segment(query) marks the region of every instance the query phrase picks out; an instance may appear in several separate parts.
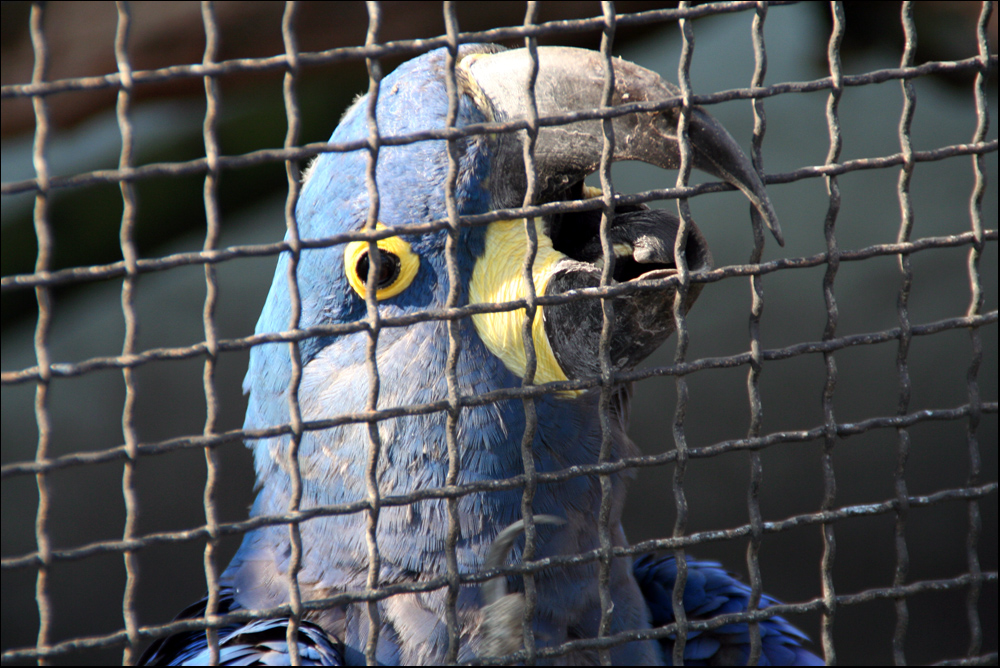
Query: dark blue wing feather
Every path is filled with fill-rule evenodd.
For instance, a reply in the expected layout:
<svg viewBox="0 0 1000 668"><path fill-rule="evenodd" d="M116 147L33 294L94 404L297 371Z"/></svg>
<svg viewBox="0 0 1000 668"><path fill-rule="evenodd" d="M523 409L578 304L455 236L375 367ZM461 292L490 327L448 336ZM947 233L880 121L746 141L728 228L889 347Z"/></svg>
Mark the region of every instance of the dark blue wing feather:
<svg viewBox="0 0 1000 668"><path fill-rule="evenodd" d="M219 628L219 666L290 666L287 638L288 619L263 619ZM205 632L197 629L155 641L140 658L140 665L208 665L210 655ZM330 638L322 628L308 621L301 621L298 633L298 648L301 666L344 666L342 650L338 642ZM204 615L207 599L203 599L182 612L177 619L195 618ZM219 610L220 615L232 610L232 590L223 587Z"/></svg>
<svg viewBox="0 0 1000 668"><path fill-rule="evenodd" d="M688 573L683 602L689 619L705 619L720 615L746 611L752 590L713 562L699 561L687 558ZM707 632L691 632L686 643L684 657L686 665L745 665L750 653L749 629L746 623L725 625ZM674 623L672 596L677 574L676 560L673 556L658 557L646 554L634 563L634 573L651 613L651 623L655 628ZM775 616L760 623L762 653L759 665L824 665L821 659L801 646L808 637L781 617ZM665 661L671 662L674 642L672 637L661 640ZM761 597L760 608L765 608L778 602L765 595Z"/></svg>

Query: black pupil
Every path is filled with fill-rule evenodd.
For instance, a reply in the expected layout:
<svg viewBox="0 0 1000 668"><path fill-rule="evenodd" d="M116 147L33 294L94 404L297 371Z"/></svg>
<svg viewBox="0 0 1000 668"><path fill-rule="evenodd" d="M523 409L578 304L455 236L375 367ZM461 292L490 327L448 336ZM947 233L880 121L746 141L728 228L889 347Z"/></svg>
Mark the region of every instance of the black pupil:
<svg viewBox="0 0 1000 668"><path fill-rule="evenodd" d="M397 255L379 248L380 257L379 266L379 274L377 280L377 288L381 289L392 285L398 277L400 272L400 261ZM359 258L356 267L356 271L359 278L363 281L367 281L369 272L369 258L367 252Z"/></svg>

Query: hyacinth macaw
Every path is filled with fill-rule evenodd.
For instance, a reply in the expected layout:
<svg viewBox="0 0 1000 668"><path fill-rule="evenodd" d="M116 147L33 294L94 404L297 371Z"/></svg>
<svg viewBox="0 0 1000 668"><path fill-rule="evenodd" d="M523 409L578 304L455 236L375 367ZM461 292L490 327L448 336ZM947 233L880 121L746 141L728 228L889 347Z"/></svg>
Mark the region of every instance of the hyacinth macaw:
<svg viewBox="0 0 1000 668"><path fill-rule="evenodd" d="M447 143L436 139L380 148L377 156L378 224L391 227L446 219ZM422 404L446 398L447 320L432 320L379 331L376 359L380 380L379 407ZM307 421L365 411L369 389L366 332L306 339L299 344L303 373L298 393L302 418ZM366 150L322 153L306 171L295 214L301 239L312 239L363 229L369 214ZM450 289L445 259L446 231L380 239L376 296L382 317L395 317L444 306ZM304 602L365 589L370 562L364 530L369 516L365 511L310 519L300 525L303 555L298 580ZM365 319L370 245L357 241L302 252L297 270L302 328ZM457 53L458 126L526 118L529 52L488 45L465 45ZM447 501L434 499L380 510L377 528L381 585L427 580L446 573ZM522 206L526 188L522 133L474 134L458 140L457 208L460 216ZM298 456L303 486L302 509L367 499L365 468L371 442L366 422L304 432ZM444 486L448 469L445 412L435 412L378 421L381 449L377 478L382 496ZM524 219L461 228L457 252L463 304L523 298L522 265L527 241ZM533 278L538 295L599 286L602 262L599 211L551 215L534 221L538 242ZM521 386L525 369L521 310L461 318L457 379L465 396ZM600 299L539 307L533 327L538 383L599 376ZM524 473L520 447L526 423L522 401L514 399L461 409L457 430L461 461L460 484L504 479ZM597 462L600 448L599 389L548 394L536 400L538 425L533 442L535 470L544 473ZM446 50L437 50L410 60L382 80L377 102L378 132L387 138L446 126ZM448 647L445 587L418 594L396 595L380 601L377 663L434 664L444 661ZM596 561L536 573L537 604L532 624L538 648L597 636L600 612ZM275 607L288 602L289 528L278 524L251 531L222 577L220 613ZM520 560L521 489L468 494L459 500L458 568L464 574ZM580 553L599 547L597 515L601 497L598 476L579 476L559 483L539 485L533 501L537 525L536 558ZM600 165L603 137L599 120L541 129L536 145L537 203L577 200L596 194L582 180ZM618 206L610 230L616 283L674 275L674 244L679 222L675 215L641 206ZM613 633L670 624L676 564L672 557L612 560ZM461 587L458 598L459 662L521 648L522 617L492 608L498 600L522 600L520 577ZM598 52L542 46L536 89L537 114L543 116L600 107L604 72ZM611 360L616 370L632 368L673 333L673 287L615 298ZM777 221L761 180L728 132L700 108L693 109L688 127L694 166L740 188L777 235ZM297 635L300 659L309 664L361 664L370 631L364 602L307 612ZM244 389L250 395L245 428L260 429L289 423L290 356L288 343L254 346ZM677 108L615 118L615 160L641 160L666 168L678 168ZM288 664L287 618L256 620L219 629L220 661L229 664ZM715 564L689 559L684 603L689 620L745 610L751 591ZM289 436L251 441L259 490L251 515L284 514L290 506ZM747 624L731 624L687 638L685 658L690 663L744 662L750 651ZM672 99L679 91L652 72L616 58L614 104ZM778 616L760 623L764 664L811 664L820 661L800 645L805 636ZM150 664L207 662L206 634L198 630L158 640L143 657ZM287 255L281 257L256 332L287 330L291 313ZM669 664L673 638L619 644L610 651L615 664ZM349 108L330 140L335 144L369 137L367 95ZM613 460L639 453L626 435L629 388L622 386L613 405ZM628 545L620 522L628 473L612 476L612 535L615 546ZM703 234L692 228L684 252L693 272L707 269L712 261ZM556 659L563 664L595 664L596 650L577 650ZM204 601L183 612L181 618L203 615Z"/></svg>

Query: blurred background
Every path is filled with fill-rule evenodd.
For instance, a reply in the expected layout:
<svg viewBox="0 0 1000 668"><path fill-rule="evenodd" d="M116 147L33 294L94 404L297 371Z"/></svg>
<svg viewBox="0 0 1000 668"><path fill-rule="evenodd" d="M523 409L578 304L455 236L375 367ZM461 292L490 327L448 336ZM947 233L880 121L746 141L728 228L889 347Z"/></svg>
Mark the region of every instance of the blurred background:
<svg viewBox="0 0 1000 668"><path fill-rule="evenodd" d="M204 85L197 77L136 86L133 102L136 165L203 158ZM54 550L122 537L122 462L53 471L49 531ZM52 128L47 151L51 174L63 176L116 167L121 144L114 108L117 92L112 88L48 96ZM121 629L125 574L120 553L58 563L51 571L54 642ZM51 382L52 457L120 446L124 386L120 371L106 370ZM117 183L57 190L50 199L55 269L120 261L121 196ZM64 286L54 291L50 351L53 362L76 362L121 352L124 331L120 279ZM203 359L150 363L136 368L135 426L143 444L202 432L204 426ZM202 175L139 180L136 243L144 259L203 248L205 227ZM188 450L141 458L138 464L139 535L203 525L204 453ZM53 2L46 7L45 28L50 50L49 80L114 73L115 6L107 2ZM138 278L139 349L188 346L203 340L204 270L191 265ZM222 76L219 139L224 156L282 146L286 129L281 70ZM219 247L281 240L286 182L283 162L225 171L218 186L223 228ZM828 77L829 7L823 3L770 7L765 24L769 84ZM829 91L767 97L764 167L769 174L824 164L830 142L825 114ZM134 3L129 50L134 70L201 62L205 41L199 3ZM205 592L202 541L141 549L137 607L142 624L164 623ZM850 172L838 178L842 201L835 232L842 251L896 241L900 223L896 168ZM766 275L761 338L765 350L821 339L826 321L821 266ZM897 414L897 341L837 351L836 421L841 424ZM754 68L751 10L696 19L692 83L696 95L749 86ZM899 259L891 256L841 264L835 283L840 337L898 327ZM968 330L913 338L908 359L913 386L909 412L956 407L968 402L967 375L973 354ZM974 174L970 157L918 163L912 179L913 239L967 232ZM689 462L685 480L690 532L747 524L748 453L733 452ZM910 556L909 582L955 577L967 571L968 505L958 501L910 510L905 535ZM762 452L761 510L766 521L819 510L824 494L821 440L772 446ZM691 374L685 431L689 448L745 437L750 423L746 367ZM810 354L763 365L763 433L820 427L825 370L822 355ZM892 585L895 565L894 514L837 521L834 584L839 595ZM915 151L971 141L977 121L971 75L917 77L912 139ZM840 105L844 161L899 153L900 82L845 88ZM838 440L834 454L838 507L893 499L898 435L888 428ZM751 288L747 279L730 279L707 286L691 314L689 360L748 351ZM969 480L968 419L915 424L905 478L910 496L961 487ZM909 662L926 663L962 657L970 644L965 589L918 594L908 599L910 619L905 648ZM765 536L759 555L765 591L789 603L820 597L821 528L814 525ZM910 319L915 325L963 315L970 302L967 247L914 253ZM348 103L368 86L364 62L304 67L296 85L303 122L300 143L326 141ZM845 75L899 66L903 40L898 3L846 3L847 32L841 53ZM823 178L768 186L788 243L782 249L769 240L763 260L823 253L828 196ZM251 335L272 276L275 257L233 260L217 266L220 295L216 316L220 339ZM839 662L847 664L889 664L896 616L891 599L838 608L833 629ZM281 55L281 2L216 3L221 39L218 60ZM979 4L922 2L914 6L919 38L915 63L973 57ZM747 262L753 244L745 199L735 192L693 198L691 208L720 266ZM301 3L296 26L302 52L364 44L368 16L363 3ZM672 466L640 469L627 506L626 531L633 542L671 535L673 528ZM641 381L635 388L631 435L646 454L670 451L676 380L668 377ZM38 625L34 568L2 570L2 650L34 645ZM32 475L2 478L2 556L9 559L33 552L37 492ZM681 37L675 22L617 30L614 53L676 80ZM32 340L37 312L33 290L5 291L2 302L2 370L7 373L36 365ZM2 464L35 459L34 384L2 385ZM2 275L32 273L36 254L31 193L2 198ZM2 179L4 183L34 178L31 156L34 122L30 99L2 99ZM216 496L220 522L246 519L253 481L249 451L232 442L218 449L223 469ZM2 84L31 81L30 3L2 3ZM438 36L445 31L440 3L383 2L382 41ZM240 389L248 353L221 354L216 374L221 430L240 428L246 404ZM524 2L455 3L463 32L522 24ZM629 193L673 185L676 175L643 165L616 164L615 189ZM997 571L997 496L996 492L980 500L979 560L984 571ZM749 152L754 117L749 100L714 105L710 110ZM983 327L979 389L983 402L997 402L997 326ZM746 576L746 540L705 543L688 551ZM985 413L978 429L981 484L997 480L997 416ZM986 652L997 652L997 586L985 584L978 604ZM997 310L997 245L987 243L980 266L986 313ZM538 22L601 15L598 3L541 3ZM989 183L983 207L983 226L997 228L997 155L984 157ZM57 664L119 663L120 648L60 656ZM600 32L561 32L538 42L599 48ZM996 69L988 85L989 139L996 141ZM668 7L674 3L619 2L619 14ZM819 614L791 619L818 641ZM646 365L667 366L675 353L672 339ZM224 567L240 539L223 539L217 564ZM991 52L996 53L996 11L990 27ZM383 59L386 73L405 58Z"/></svg>

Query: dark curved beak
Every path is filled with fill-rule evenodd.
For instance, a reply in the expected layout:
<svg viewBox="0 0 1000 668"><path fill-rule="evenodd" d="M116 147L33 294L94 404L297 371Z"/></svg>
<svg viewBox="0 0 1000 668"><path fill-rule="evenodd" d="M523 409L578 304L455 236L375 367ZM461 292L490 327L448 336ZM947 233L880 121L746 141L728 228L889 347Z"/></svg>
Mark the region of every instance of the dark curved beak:
<svg viewBox="0 0 1000 668"><path fill-rule="evenodd" d="M669 211L638 208L631 211L616 211L608 235L615 253L613 284L649 281L677 275L674 248L681 220ZM650 290L641 290L618 296L614 301L614 324L609 342L610 363L615 371L633 368L656 350L676 329L673 310L676 284ZM604 316L600 299L577 299L545 306L542 311L545 333L554 355L567 378L577 379L600 377L600 337ZM566 249L567 257L558 263L546 286L546 295L555 295L601 285L603 256L599 230L601 211L594 211L561 223L555 243ZM712 258L706 241L696 224L689 227L683 254L689 272L699 272L712 268ZM690 309L702 290L704 283L691 283L686 294L686 308Z"/></svg>
<svg viewBox="0 0 1000 668"><path fill-rule="evenodd" d="M539 69L535 89L535 101L539 118L600 108L604 84L604 60L598 52L568 47L538 47ZM538 203L566 199L565 193L599 167L603 145L601 120L585 120L563 125L542 127L537 138L535 153L540 192ZM725 128L700 107L693 108L687 132L693 153L693 166L738 188L747 196L777 240L784 245L778 219L760 178L747 156ZM469 91L479 100L488 101L495 121L526 119L530 101L526 90L532 60L526 48L492 53L477 53L466 56L460 64L479 91ZM640 160L670 170L681 166L678 133L679 106L660 111L631 113L613 118L615 143L613 160ZM652 71L617 58L613 60L615 86L610 105L616 106L640 102L660 102L677 98L681 91ZM525 132L500 134L493 168L504 170L505 189L494 192L494 205L500 208L521 206L525 184L522 143Z"/></svg>

